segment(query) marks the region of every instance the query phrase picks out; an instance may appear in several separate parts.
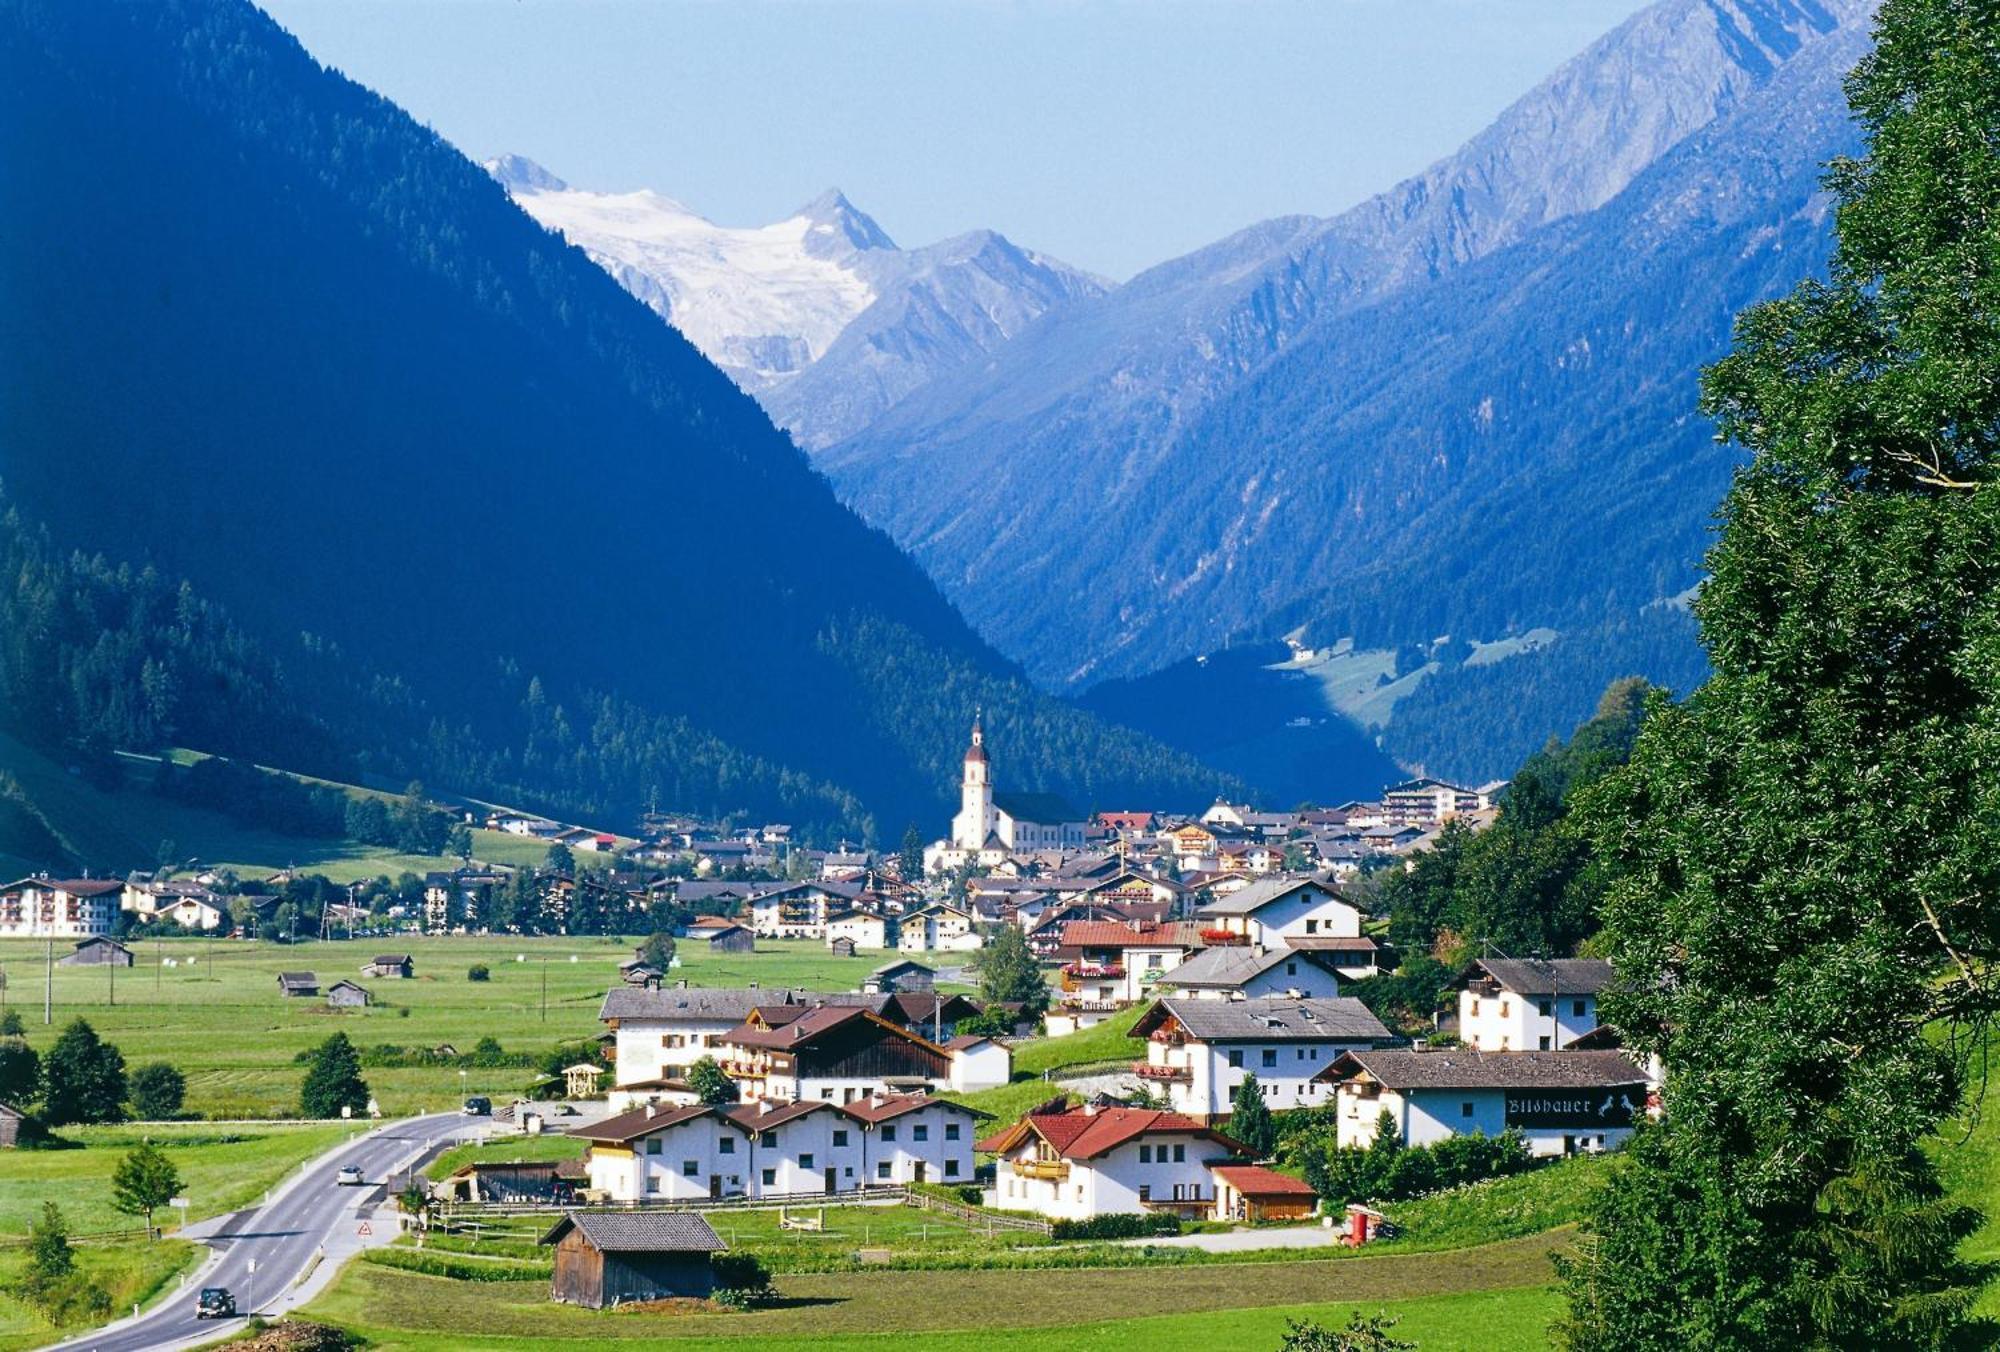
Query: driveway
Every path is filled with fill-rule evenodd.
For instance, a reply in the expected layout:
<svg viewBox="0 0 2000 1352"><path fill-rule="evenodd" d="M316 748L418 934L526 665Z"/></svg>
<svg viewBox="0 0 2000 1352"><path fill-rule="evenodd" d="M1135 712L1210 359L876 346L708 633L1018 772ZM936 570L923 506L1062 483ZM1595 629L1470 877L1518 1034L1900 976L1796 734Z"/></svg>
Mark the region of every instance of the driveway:
<svg viewBox="0 0 2000 1352"><path fill-rule="evenodd" d="M1126 1245L1200 1249L1212 1252L1236 1252L1272 1249L1299 1249L1329 1247L1342 1243L1342 1238L1338 1228L1316 1225L1293 1226L1192 1234L1160 1238L1117 1241Z"/></svg>

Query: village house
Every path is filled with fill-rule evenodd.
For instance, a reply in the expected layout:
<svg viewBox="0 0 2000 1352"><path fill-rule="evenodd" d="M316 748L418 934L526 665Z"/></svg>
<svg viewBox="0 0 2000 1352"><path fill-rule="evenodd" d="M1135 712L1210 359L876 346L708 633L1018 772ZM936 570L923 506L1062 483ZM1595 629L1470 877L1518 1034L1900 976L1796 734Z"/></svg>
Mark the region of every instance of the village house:
<svg viewBox="0 0 2000 1352"><path fill-rule="evenodd" d="M319 983L315 973L301 971L279 972L277 979L277 983L281 996L292 998L313 997L319 994Z"/></svg>
<svg viewBox="0 0 2000 1352"><path fill-rule="evenodd" d="M1601 959L1564 959L1546 960L1480 959L1459 997L1459 1038L1466 1044L1482 1051L1561 1050L1598 1027L1598 997L1613 978L1611 963Z"/></svg>
<svg viewBox="0 0 2000 1352"><path fill-rule="evenodd" d="M1204 936L1214 943L1234 941L1275 946L1293 937L1360 937L1360 910L1340 897L1332 886L1311 878L1280 876L1260 879L1203 906L1198 913Z"/></svg>
<svg viewBox="0 0 2000 1352"><path fill-rule="evenodd" d="M873 1186L972 1179L973 1143L983 1114L959 1104L920 1095L874 1095L841 1105L821 1099L749 1102L726 1106L642 1107L568 1133L590 1143L585 1166L592 1195L616 1202L676 1202L733 1197L786 1197L846 1193Z"/></svg>
<svg viewBox="0 0 2000 1352"><path fill-rule="evenodd" d="M1381 802L1383 816L1391 826L1414 826L1428 830L1455 818L1468 816L1492 808L1505 781L1473 789L1432 778L1420 778L1394 786L1384 792Z"/></svg>
<svg viewBox="0 0 2000 1352"><path fill-rule="evenodd" d="M759 892L751 902L752 925L758 937L824 939L830 915L849 912L861 889L851 884L819 882L797 882Z"/></svg>
<svg viewBox="0 0 2000 1352"><path fill-rule="evenodd" d="M117 914L124 885L119 881L86 879L59 880L32 876L0 888L0 938L81 938L110 934Z"/></svg>
<svg viewBox="0 0 2000 1352"><path fill-rule="evenodd" d="M1344 1053L1394 1042L1392 1033L1358 999L1261 999L1234 1001L1179 998L1157 1000L1134 1024L1133 1036L1147 1039L1147 1059L1132 1068L1142 1080L1162 1087L1173 1110L1207 1123L1229 1116L1233 1094L1244 1080L1254 1076L1269 1108L1276 1110L1320 1106L1332 1091L1316 1077Z"/></svg>
<svg viewBox="0 0 2000 1352"><path fill-rule="evenodd" d="M856 951L877 951L887 949L890 945L891 923L881 915L861 910L847 910L828 917L825 928L829 948L837 951L840 944L845 940L848 957Z"/></svg>
<svg viewBox="0 0 2000 1352"><path fill-rule="evenodd" d="M715 1291L712 1256L726 1248L709 1223L697 1214L671 1212L566 1214L539 1243L555 1247L551 1299L592 1309L614 1308L620 1304L680 1297L705 1299Z"/></svg>
<svg viewBox="0 0 2000 1352"><path fill-rule="evenodd" d="M1019 1121L977 1144L977 1150L998 1156L994 1187L986 1192L986 1204L1000 1209L1033 1211L1054 1219L1083 1219L1102 1214L1168 1211L1195 1219L1214 1215L1219 1195L1211 1165L1229 1162L1246 1152L1237 1142L1192 1117L1157 1110L1087 1104L1068 1108L1059 1099L1033 1111Z"/></svg>
<svg viewBox="0 0 2000 1352"><path fill-rule="evenodd" d="M820 1099L845 1103L870 1096L949 1085L952 1066L948 1050L862 1006L825 1004L758 1007L740 1025L726 1032L716 1058L746 1101Z"/></svg>
<svg viewBox="0 0 2000 1352"><path fill-rule="evenodd" d="M1159 977L1157 984L1161 993L1190 998L1222 1000L1252 1000L1277 997L1329 999L1339 996L1339 977L1330 960L1316 952L1298 950L1285 946L1249 945L1221 945L1204 949Z"/></svg>
<svg viewBox="0 0 2000 1352"><path fill-rule="evenodd" d="M57 961L60 966L113 966L129 968L135 964L135 956L130 948L106 936L96 935L76 942L72 952Z"/></svg>
<svg viewBox="0 0 2000 1352"><path fill-rule="evenodd" d="M1380 1118L1387 1112L1398 1137L1406 1146L1426 1146L1459 1134L1476 1132L1492 1137L1512 1128L1522 1133L1531 1154L1546 1156L1606 1150L1621 1145L1648 1104L1646 1074L1617 1051L1419 1051L1403 1049L1348 1052L1321 1072L1322 1083L1335 1089L1337 1103L1336 1138L1340 1147L1367 1147L1376 1137Z"/></svg>
<svg viewBox="0 0 2000 1352"><path fill-rule="evenodd" d="M601 1004L599 1018L613 1036L614 1083L607 1097L615 1110L645 1103L693 1099L684 1081L687 1068L703 1056L718 1056L724 1034L742 1024L756 1007L803 1000L799 993L755 988L688 988L685 983L671 988L620 987L609 990Z"/></svg>
<svg viewBox="0 0 2000 1352"><path fill-rule="evenodd" d="M945 903L936 903L900 917L897 926L896 947L903 951L970 951L984 946L971 913L963 908Z"/></svg>

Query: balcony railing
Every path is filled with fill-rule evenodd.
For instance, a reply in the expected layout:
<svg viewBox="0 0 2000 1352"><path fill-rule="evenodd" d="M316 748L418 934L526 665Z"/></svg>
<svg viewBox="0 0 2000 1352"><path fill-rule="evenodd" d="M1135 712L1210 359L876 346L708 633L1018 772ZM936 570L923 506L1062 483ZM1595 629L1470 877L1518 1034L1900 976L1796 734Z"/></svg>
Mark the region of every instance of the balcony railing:
<svg viewBox="0 0 2000 1352"><path fill-rule="evenodd" d="M1061 1160L1043 1160L1021 1161L1012 1161L1013 1172L1018 1176L1040 1180L1057 1182L1066 1181L1070 1173L1069 1162Z"/></svg>
<svg viewBox="0 0 2000 1352"><path fill-rule="evenodd" d="M1133 1073L1143 1079L1162 1081L1192 1081L1192 1070L1190 1066L1161 1064L1142 1061L1134 1063L1132 1067Z"/></svg>
<svg viewBox="0 0 2000 1352"><path fill-rule="evenodd" d="M1116 1012L1124 1007L1124 1002L1114 999L1088 998L1073 994L1064 996L1058 1005L1062 1010L1074 1012Z"/></svg>
<svg viewBox="0 0 2000 1352"><path fill-rule="evenodd" d="M1197 1194L1192 1196L1172 1197L1147 1196L1140 1199L1140 1206L1152 1210L1163 1210L1186 1211L1194 1210L1205 1211L1211 1209L1216 1201L1213 1195L1204 1197Z"/></svg>
<svg viewBox="0 0 2000 1352"><path fill-rule="evenodd" d="M1125 966L1121 963L1099 963L1077 962L1066 965L1062 970L1065 975L1081 978L1122 978L1125 974Z"/></svg>

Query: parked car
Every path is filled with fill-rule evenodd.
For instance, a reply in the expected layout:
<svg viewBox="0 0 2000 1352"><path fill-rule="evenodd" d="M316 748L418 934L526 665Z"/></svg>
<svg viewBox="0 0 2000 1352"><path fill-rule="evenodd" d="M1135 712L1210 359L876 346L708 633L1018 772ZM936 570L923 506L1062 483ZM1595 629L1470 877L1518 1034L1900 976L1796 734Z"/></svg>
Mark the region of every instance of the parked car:
<svg viewBox="0 0 2000 1352"><path fill-rule="evenodd" d="M466 1099L462 1111L464 1115L475 1116L490 1115L492 1110L490 1099L483 1096L474 1096Z"/></svg>
<svg viewBox="0 0 2000 1352"><path fill-rule="evenodd" d="M232 1292L226 1288L210 1287L201 1289L197 1302L197 1319L233 1318L238 1313Z"/></svg>
<svg viewBox="0 0 2000 1352"><path fill-rule="evenodd" d="M336 1177L337 1186L359 1186L365 1183L363 1172L358 1166L342 1166L338 1171Z"/></svg>

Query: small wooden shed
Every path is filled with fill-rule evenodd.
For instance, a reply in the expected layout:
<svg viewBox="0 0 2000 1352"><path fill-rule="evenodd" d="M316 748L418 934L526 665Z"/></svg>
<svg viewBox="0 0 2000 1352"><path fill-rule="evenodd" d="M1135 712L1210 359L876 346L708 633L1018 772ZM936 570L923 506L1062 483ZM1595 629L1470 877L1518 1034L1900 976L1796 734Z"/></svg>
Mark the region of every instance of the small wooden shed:
<svg viewBox="0 0 2000 1352"><path fill-rule="evenodd" d="M413 957L406 954L386 954L376 956L360 970L363 976L409 979L414 975Z"/></svg>
<svg viewBox="0 0 2000 1352"><path fill-rule="evenodd" d="M329 1007L336 1008L366 1007L372 1000L372 993L357 983L343 978L326 991L326 1001Z"/></svg>
<svg viewBox="0 0 2000 1352"><path fill-rule="evenodd" d="M309 997L319 994L319 983L315 974L311 972L279 972L276 982L283 997Z"/></svg>
<svg viewBox="0 0 2000 1352"><path fill-rule="evenodd" d="M850 958L856 955L856 941L850 936L838 936L829 940L829 948L831 956L838 958Z"/></svg>
<svg viewBox="0 0 2000 1352"><path fill-rule="evenodd" d="M683 1297L706 1298L716 1289L711 1257L726 1247L706 1219L697 1214L674 1212L569 1212L539 1242L555 1247L552 1300L598 1309L635 1302Z"/></svg>
<svg viewBox="0 0 2000 1352"><path fill-rule="evenodd" d="M604 1071L604 1066L588 1063L577 1063L564 1068L562 1073L565 1078L566 1095L571 1098L590 1098L596 1095L600 1078Z"/></svg>
<svg viewBox="0 0 2000 1352"><path fill-rule="evenodd" d="M0 1147L13 1147L17 1145L24 1124L27 1120L26 1115L8 1104L0 1103Z"/></svg>
<svg viewBox="0 0 2000 1352"><path fill-rule="evenodd" d="M98 935L88 937L78 942L73 952L59 959L59 965L114 965L128 968L134 966L134 953L123 944L106 936Z"/></svg>

